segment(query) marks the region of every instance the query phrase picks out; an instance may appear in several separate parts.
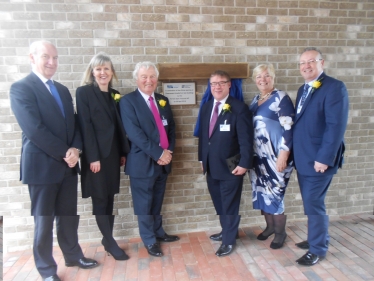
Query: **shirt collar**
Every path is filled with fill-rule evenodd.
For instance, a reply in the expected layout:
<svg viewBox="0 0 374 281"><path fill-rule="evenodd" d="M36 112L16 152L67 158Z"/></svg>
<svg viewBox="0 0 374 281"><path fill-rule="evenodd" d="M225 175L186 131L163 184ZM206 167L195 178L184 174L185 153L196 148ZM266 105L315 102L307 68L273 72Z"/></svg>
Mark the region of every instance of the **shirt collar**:
<svg viewBox="0 0 374 281"><path fill-rule="evenodd" d="M313 84L316 80L318 80L319 79L323 72L323 70L317 77L317 78L307 83L304 84L308 84L311 88Z"/></svg>
<svg viewBox="0 0 374 281"><path fill-rule="evenodd" d="M219 105L221 105L225 104L227 99L228 99L229 95L229 93L224 99L220 100L221 104ZM216 98L215 100L214 98L214 105L217 101Z"/></svg>
<svg viewBox="0 0 374 281"><path fill-rule="evenodd" d="M52 79L48 79L46 78L35 70L33 68L32 72L39 77L39 78L44 84L49 80L53 81Z"/></svg>
<svg viewBox="0 0 374 281"><path fill-rule="evenodd" d="M148 101L150 96L144 93L138 88L139 93L140 93L145 100ZM151 96L153 97L154 101L155 100L155 96L153 92Z"/></svg>

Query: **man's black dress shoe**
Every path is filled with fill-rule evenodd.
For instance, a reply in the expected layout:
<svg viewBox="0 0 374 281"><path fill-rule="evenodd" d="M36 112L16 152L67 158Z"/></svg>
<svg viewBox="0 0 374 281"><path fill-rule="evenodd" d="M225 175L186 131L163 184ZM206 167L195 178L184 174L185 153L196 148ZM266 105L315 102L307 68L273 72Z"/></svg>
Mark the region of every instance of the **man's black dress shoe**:
<svg viewBox="0 0 374 281"><path fill-rule="evenodd" d="M307 252L307 253L297 260L296 261L299 265L310 266L314 265L325 258L325 256L320 256L313 254L309 252Z"/></svg>
<svg viewBox="0 0 374 281"><path fill-rule="evenodd" d="M174 242L179 240L180 238L178 236L172 235L168 235L166 232L165 235L161 237L156 237L156 240L162 242Z"/></svg>
<svg viewBox="0 0 374 281"><path fill-rule="evenodd" d="M219 233L215 234L214 234L210 236L210 239L214 241L222 241L222 232ZM239 239L239 235L237 232L236 239Z"/></svg>
<svg viewBox="0 0 374 281"><path fill-rule="evenodd" d="M158 243L153 243L155 244L147 245L145 246L149 254L156 257L160 257L164 255L163 254L160 248Z"/></svg>
<svg viewBox="0 0 374 281"><path fill-rule="evenodd" d="M83 269L88 269L93 268L99 265L97 261L94 260L89 258L84 257L76 261L70 262L65 262L65 266L68 267L78 266L79 267Z"/></svg>
<svg viewBox="0 0 374 281"><path fill-rule="evenodd" d="M299 248L306 250L310 249L309 248L309 244L308 241L304 241L294 244Z"/></svg>
<svg viewBox="0 0 374 281"><path fill-rule="evenodd" d="M44 281L61 281L61 280L56 274L51 276L50 276L44 279Z"/></svg>
<svg viewBox="0 0 374 281"><path fill-rule="evenodd" d="M234 248L235 245L224 245L222 244L219 248L216 253L216 255L220 257L229 255L230 254L233 252Z"/></svg>

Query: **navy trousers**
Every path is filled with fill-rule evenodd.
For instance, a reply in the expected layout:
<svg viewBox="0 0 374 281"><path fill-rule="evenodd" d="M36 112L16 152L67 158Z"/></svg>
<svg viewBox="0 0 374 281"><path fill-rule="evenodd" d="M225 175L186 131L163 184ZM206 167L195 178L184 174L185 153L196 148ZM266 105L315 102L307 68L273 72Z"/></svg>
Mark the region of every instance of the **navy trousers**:
<svg viewBox="0 0 374 281"><path fill-rule="evenodd" d="M326 194L332 179L334 175L306 176L297 173L304 207L304 212L308 219L308 241L310 246L309 251L314 254L321 256L326 256L330 238L328 232L329 218L326 213L325 200Z"/></svg>

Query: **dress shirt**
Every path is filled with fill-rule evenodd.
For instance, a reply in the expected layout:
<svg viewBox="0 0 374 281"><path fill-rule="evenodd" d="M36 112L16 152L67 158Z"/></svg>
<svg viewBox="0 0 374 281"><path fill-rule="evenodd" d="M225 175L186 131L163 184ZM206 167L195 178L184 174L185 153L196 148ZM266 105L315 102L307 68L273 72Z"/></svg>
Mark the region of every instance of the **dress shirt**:
<svg viewBox="0 0 374 281"><path fill-rule="evenodd" d="M219 101L221 103L218 107L218 116L219 116L222 110L223 106L226 102L227 99L229 95L229 93L225 98ZM213 115L215 105L217 101L218 100L214 99L213 106L210 118L210 121Z"/></svg>
<svg viewBox="0 0 374 281"><path fill-rule="evenodd" d="M315 79L307 83L304 84L308 84L310 86L308 90L308 93L305 99L305 101L308 97L311 91L313 83L320 77L323 72L321 72L319 76ZM300 112L302 108L301 103L301 99L300 99L297 109L297 113L301 113ZM304 103L305 105L305 102Z"/></svg>

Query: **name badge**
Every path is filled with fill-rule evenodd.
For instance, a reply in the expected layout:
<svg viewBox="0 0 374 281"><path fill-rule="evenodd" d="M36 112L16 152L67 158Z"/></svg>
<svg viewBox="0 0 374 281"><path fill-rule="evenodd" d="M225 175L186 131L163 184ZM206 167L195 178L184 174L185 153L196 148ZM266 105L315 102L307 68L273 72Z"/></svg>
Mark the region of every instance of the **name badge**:
<svg viewBox="0 0 374 281"><path fill-rule="evenodd" d="M230 131L230 124L226 124L227 120L226 119L224 124L220 124L220 131Z"/></svg>
<svg viewBox="0 0 374 281"><path fill-rule="evenodd" d="M167 126L168 124L167 119L162 119L163 126Z"/></svg>

